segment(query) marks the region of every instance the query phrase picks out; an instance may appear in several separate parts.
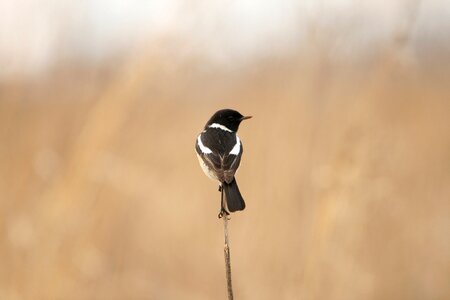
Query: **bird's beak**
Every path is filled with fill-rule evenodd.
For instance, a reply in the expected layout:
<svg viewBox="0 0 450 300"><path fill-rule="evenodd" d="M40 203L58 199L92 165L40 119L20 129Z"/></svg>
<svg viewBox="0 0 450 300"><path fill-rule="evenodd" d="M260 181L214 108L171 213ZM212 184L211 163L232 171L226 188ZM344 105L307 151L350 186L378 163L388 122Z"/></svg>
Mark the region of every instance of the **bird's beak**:
<svg viewBox="0 0 450 300"><path fill-rule="evenodd" d="M241 121L252 118L252 116L245 116L240 119Z"/></svg>

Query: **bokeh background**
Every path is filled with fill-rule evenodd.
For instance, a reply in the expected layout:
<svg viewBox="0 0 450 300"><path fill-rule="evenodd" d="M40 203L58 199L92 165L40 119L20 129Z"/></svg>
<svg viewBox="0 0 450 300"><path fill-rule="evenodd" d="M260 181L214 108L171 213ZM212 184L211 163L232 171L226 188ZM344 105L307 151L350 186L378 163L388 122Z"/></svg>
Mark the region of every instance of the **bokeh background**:
<svg viewBox="0 0 450 300"><path fill-rule="evenodd" d="M222 223L217 217L220 199L216 184L204 176L195 157L194 140L212 113L221 108L234 108L254 118L240 126L240 134L245 151L237 179L248 206L245 211L231 215L230 228L233 280L236 299L450 299L450 6L448 1L348 1L178 1L98 0L94 1L0 0L0 299L226 299Z"/></svg>

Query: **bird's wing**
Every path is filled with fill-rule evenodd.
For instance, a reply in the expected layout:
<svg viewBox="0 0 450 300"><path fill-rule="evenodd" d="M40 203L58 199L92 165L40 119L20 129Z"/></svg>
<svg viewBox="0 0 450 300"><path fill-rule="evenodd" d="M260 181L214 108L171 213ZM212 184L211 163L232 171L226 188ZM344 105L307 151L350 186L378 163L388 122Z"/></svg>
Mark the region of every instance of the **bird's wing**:
<svg viewBox="0 0 450 300"><path fill-rule="evenodd" d="M196 147L196 151L199 156L207 167L211 170L216 174L218 180L222 182L224 181L224 179L222 167L222 159L220 155L216 152L204 152L197 142Z"/></svg>
<svg viewBox="0 0 450 300"><path fill-rule="evenodd" d="M236 172L239 166L243 149L241 143L237 144L239 138L230 139L227 133L219 129L209 130L198 137L196 145L196 151L208 168L216 174L219 181L230 183L233 179ZM236 144L238 148L234 148Z"/></svg>
<svg viewBox="0 0 450 300"><path fill-rule="evenodd" d="M240 164L242 152L242 146L239 154L237 155L230 154L226 155L221 155L215 152L209 153L205 153L201 151L200 147L196 144L196 151L199 156L210 170L214 171L219 181L224 182L230 183L233 179L236 172Z"/></svg>
<svg viewBox="0 0 450 300"><path fill-rule="evenodd" d="M227 183L230 183L233 179L236 172L239 167L243 149L241 144L240 146L240 150L238 154L237 155L231 154L225 155L222 159L222 169L224 172L224 178Z"/></svg>

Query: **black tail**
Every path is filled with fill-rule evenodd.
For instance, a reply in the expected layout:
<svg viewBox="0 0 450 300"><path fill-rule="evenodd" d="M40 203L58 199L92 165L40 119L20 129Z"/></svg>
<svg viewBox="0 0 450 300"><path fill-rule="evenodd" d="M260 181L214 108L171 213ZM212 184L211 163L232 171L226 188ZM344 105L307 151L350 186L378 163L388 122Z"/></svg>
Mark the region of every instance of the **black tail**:
<svg viewBox="0 0 450 300"><path fill-rule="evenodd" d="M236 180L235 179L230 183L223 182L222 187L224 189L224 193L225 199L229 212L234 212L240 210L244 210L245 208L245 203L243 198L239 190Z"/></svg>

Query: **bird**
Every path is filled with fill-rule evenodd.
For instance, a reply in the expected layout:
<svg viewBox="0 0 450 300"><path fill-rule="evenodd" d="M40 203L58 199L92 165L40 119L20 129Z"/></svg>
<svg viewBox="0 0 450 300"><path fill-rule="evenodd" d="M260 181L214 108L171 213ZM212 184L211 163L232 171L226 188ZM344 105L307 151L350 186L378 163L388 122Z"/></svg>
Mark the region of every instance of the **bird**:
<svg viewBox="0 0 450 300"><path fill-rule="evenodd" d="M244 116L236 110L230 109L222 109L213 114L204 127L204 129L198 136L195 143L195 148L200 165L205 174L212 180L218 181L221 194L221 207L218 217L228 216L232 212L244 210L246 206L237 184L235 174L239 167L243 151L242 143L237 133L240 123L245 120L252 118L252 116Z"/></svg>

